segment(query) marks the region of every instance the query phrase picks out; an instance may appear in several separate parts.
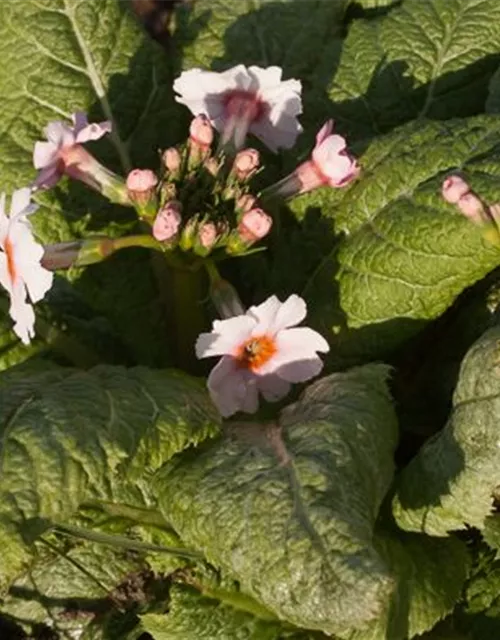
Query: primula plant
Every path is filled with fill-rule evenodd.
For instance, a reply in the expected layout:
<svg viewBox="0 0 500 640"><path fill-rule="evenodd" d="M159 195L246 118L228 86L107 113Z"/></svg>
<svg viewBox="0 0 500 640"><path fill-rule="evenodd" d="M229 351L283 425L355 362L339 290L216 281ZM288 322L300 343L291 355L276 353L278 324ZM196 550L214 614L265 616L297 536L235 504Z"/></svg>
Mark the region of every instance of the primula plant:
<svg viewBox="0 0 500 640"><path fill-rule="evenodd" d="M0 637L94 640L411 640L483 640L500 637L500 276L500 3L496 0L130 0L22 0L0 3L0 304L0 544Z"/></svg>

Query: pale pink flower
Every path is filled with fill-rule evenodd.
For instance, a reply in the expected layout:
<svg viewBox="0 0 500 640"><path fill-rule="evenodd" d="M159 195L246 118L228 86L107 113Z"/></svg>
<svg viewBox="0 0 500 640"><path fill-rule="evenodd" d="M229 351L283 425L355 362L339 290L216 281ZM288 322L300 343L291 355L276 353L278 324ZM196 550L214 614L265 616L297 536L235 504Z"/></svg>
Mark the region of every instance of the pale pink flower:
<svg viewBox="0 0 500 640"><path fill-rule="evenodd" d="M163 154L163 162L165 166L169 171L173 173L177 172L180 168L181 164L181 157L178 150L174 146L165 150Z"/></svg>
<svg viewBox="0 0 500 640"><path fill-rule="evenodd" d="M245 244L251 244L265 237L269 232L272 226L272 219L266 212L259 208L255 208L245 212L238 226L238 230L240 237Z"/></svg>
<svg viewBox="0 0 500 640"><path fill-rule="evenodd" d="M256 413L259 402L259 392L267 401L276 401L288 394L292 383L303 382L319 374L324 364L316 352L329 352L329 345L320 334L307 327L292 328L306 317L306 302L297 295L292 295L282 304L275 295L260 305L250 307L246 314L214 322L212 332L200 334L196 343L197 358L223 356L208 378L208 389L213 401L223 416L227 417L239 411Z"/></svg>
<svg viewBox="0 0 500 640"><path fill-rule="evenodd" d="M33 159L35 168L40 170L34 184L36 188L49 188L54 186L64 174L88 183L92 179L92 175L100 165L81 145L86 142L98 139L111 131L111 121L89 124L85 113L77 112L72 115L73 127L62 121L51 121L44 130L48 141L35 143ZM95 187L94 182L90 186Z"/></svg>
<svg viewBox="0 0 500 640"><path fill-rule="evenodd" d="M452 204L457 204L461 197L462 197L470 191L470 186L463 178L457 175L448 176L443 182L442 187L442 197L448 202Z"/></svg>
<svg viewBox="0 0 500 640"><path fill-rule="evenodd" d="M346 147L346 141L341 135L333 134L333 121L329 119L316 135L316 144L312 152L310 159L300 165L290 174L267 190L268 194L277 195L283 198L288 198L311 191L323 186L337 188L345 186L357 178L360 172L360 168L355 158L348 153Z"/></svg>
<svg viewBox="0 0 500 640"><path fill-rule="evenodd" d="M232 170L239 180L246 180L252 176L258 168L260 160L259 152L252 148L248 148L242 150L237 153L233 164Z"/></svg>
<svg viewBox="0 0 500 640"><path fill-rule="evenodd" d="M0 195L0 283L6 290L10 297L10 315L14 321L14 331L25 344L29 344L34 334L35 315L32 304L41 300L52 285L54 275L40 264L44 253L43 247L35 241L28 216L36 210L37 206L30 203L31 191L28 187L14 191L12 196L9 217L5 212L5 194Z"/></svg>
<svg viewBox="0 0 500 640"><path fill-rule="evenodd" d="M182 208L180 203L177 201L170 201L164 205L157 215L153 225L153 236L160 242L171 240L177 235L182 219L181 212Z"/></svg>
<svg viewBox="0 0 500 640"><path fill-rule="evenodd" d="M222 135L222 145L232 141L236 149L242 148L248 131L254 134L273 151L283 148L287 149L293 146L302 128L296 117L302 112L301 96L301 83L294 79L281 81L282 69L276 66L265 68L254 66L247 68L243 65L238 65L221 73L199 69L193 69L184 72L174 82L174 91L178 94L177 101L187 106L194 115L204 114L209 118L212 124Z"/></svg>
<svg viewBox="0 0 500 640"><path fill-rule="evenodd" d="M133 169L127 176L126 185L130 199L135 203L142 207L148 204L155 193L155 188L158 183L158 179L152 170Z"/></svg>

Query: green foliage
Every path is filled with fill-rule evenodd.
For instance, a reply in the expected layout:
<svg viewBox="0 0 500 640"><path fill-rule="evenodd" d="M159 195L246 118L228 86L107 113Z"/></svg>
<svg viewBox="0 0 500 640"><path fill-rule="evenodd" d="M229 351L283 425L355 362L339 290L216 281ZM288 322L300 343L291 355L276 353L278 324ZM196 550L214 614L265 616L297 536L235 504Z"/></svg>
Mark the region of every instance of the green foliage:
<svg viewBox="0 0 500 640"><path fill-rule="evenodd" d="M443 431L427 442L401 474L394 504L394 511L397 522L403 529L426 532L431 535L445 536L450 531L473 526L482 529L492 509L495 491L498 486L498 466L500 462L500 451L497 419L500 393L499 360L500 327L489 329L472 347L463 362L453 400L453 409L448 423Z"/></svg>
<svg viewBox="0 0 500 640"><path fill-rule="evenodd" d="M256 598L280 617L297 625L330 633L362 625L376 617L392 587L392 580L384 563L372 545L372 531L377 512L392 476L392 456L396 442L395 419L385 385L387 368L379 366L370 366L324 378L307 389L301 400L283 411L278 425L236 424L230 434L204 449L178 457L160 471L156 483L162 512L187 544L202 551L209 561L229 572L240 584L243 591Z"/></svg>
<svg viewBox="0 0 500 640"><path fill-rule="evenodd" d="M34 636L47 626L58 640L138 640L145 631L156 640L325 640L483 640L500 637L500 435L500 327L489 328L498 318L500 244L443 200L440 189L445 176L459 171L487 206L500 201L500 4L495 0L253 0L178 3L161 47L146 36L131 14L132 3L113 0L23 0L0 3L0 191L10 191L33 182L32 152L47 122L84 109L92 121L113 120L113 134L88 146L100 161L124 176L131 167L159 168L159 151L186 138L190 113L176 102L171 85L182 69L198 67L222 70L237 64L282 65L284 77L302 80L304 133L292 151L275 156L258 146L265 169L254 178L253 191L264 188L308 157L322 122L332 117L362 165L362 177L345 189L319 189L275 210L267 251L221 267L249 306L272 294L302 293L308 304L308 320L332 345L323 376L280 413L267 406L253 421L222 423L201 381L166 369L177 347L194 357L192 343L173 332L176 297L172 274L142 249L120 253L104 263L60 276L38 312L37 338L28 349L12 334L5 295L0 298L0 612ZM33 195L41 209L32 217L39 240L49 244L104 233L114 237L138 229L134 214L65 179L53 190ZM147 4L165 31L167 2ZM205 304L198 290L192 318Z"/></svg>
<svg viewBox="0 0 500 640"><path fill-rule="evenodd" d="M88 372L78 372L65 369L18 380L0 390L9 400L2 421L3 434L0 491L1 495L0 526L18 531L25 541L32 542L42 532L54 524L67 522L83 503L102 500L113 500L141 506L150 504L148 478L169 458L186 447L217 433L219 419L201 383L179 373L114 367L99 367ZM6 587L17 571L2 564L2 587Z"/></svg>

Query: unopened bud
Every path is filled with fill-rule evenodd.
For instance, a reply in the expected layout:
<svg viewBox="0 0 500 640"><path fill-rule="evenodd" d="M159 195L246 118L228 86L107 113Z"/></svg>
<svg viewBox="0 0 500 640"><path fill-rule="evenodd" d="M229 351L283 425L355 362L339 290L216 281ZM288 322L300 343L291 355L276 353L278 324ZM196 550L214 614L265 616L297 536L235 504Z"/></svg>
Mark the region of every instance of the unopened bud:
<svg viewBox="0 0 500 640"><path fill-rule="evenodd" d="M232 170L239 180L247 180L254 174L258 167L260 161L259 152L255 149L249 148L241 150L237 153L234 161Z"/></svg>
<svg viewBox="0 0 500 640"><path fill-rule="evenodd" d="M231 234L226 250L230 254L239 254L243 253L253 244L267 235L272 227L272 218L261 209L255 208L247 212L243 215L236 231Z"/></svg>
<svg viewBox="0 0 500 640"><path fill-rule="evenodd" d="M135 169L128 174L126 184L129 197L136 207L141 217L151 217L156 213L157 203L156 192L155 188L158 183L156 175L150 170Z"/></svg>
<svg viewBox="0 0 500 640"><path fill-rule="evenodd" d="M265 237L269 232L272 226L272 218L260 208L256 208L246 212L244 214L238 227L238 231L242 240L246 243L253 243Z"/></svg>
<svg viewBox="0 0 500 640"><path fill-rule="evenodd" d="M253 195L249 194L244 194L237 199L236 204L236 210L244 213L245 212L250 210L255 207L257 200Z"/></svg>
<svg viewBox="0 0 500 640"><path fill-rule="evenodd" d="M464 179L457 175L453 175L444 180L442 186L442 197L448 202L452 204L457 204L462 197L470 191L470 187Z"/></svg>
<svg viewBox="0 0 500 640"><path fill-rule="evenodd" d="M484 207L480 199L476 195L470 192L461 197L456 204L460 211L464 215L477 225L488 221L487 215Z"/></svg>
<svg viewBox="0 0 500 640"><path fill-rule="evenodd" d="M153 225L153 235L159 242L171 241L176 237L182 220L181 211L181 204L176 201L170 201L159 211Z"/></svg>
<svg viewBox="0 0 500 640"><path fill-rule="evenodd" d="M193 246L197 235L198 223L198 216L194 216L186 222L182 231L179 243L179 247L184 251L189 251Z"/></svg>
<svg viewBox="0 0 500 640"><path fill-rule="evenodd" d="M206 115L200 114L193 119L190 126L190 135L189 139L190 155L190 159L191 163L197 163L207 156L209 155L214 135L212 127Z"/></svg>
<svg viewBox="0 0 500 640"><path fill-rule="evenodd" d="M181 157L179 151L174 147L170 147L164 151L162 158L163 159L163 163L167 170L173 174L177 173L179 171L181 164Z"/></svg>
<svg viewBox="0 0 500 640"><path fill-rule="evenodd" d="M205 256L209 254L216 243L218 239L218 234L216 225L212 222L204 222L199 227L197 237L198 242L195 245L194 249L198 255Z"/></svg>

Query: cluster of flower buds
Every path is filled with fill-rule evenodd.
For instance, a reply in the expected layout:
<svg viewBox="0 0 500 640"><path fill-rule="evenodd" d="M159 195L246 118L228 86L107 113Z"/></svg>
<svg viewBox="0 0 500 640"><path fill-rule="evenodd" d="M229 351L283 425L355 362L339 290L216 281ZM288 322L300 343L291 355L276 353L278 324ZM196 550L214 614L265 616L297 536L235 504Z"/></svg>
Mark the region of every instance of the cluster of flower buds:
<svg viewBox="0 0 500 640"><path fill-rule="evenodd" d="M259 205L256 197L249 192L249 180L259 170L260 158L258 151L252 148L242 149L232 158L226 158L223 153L213 156L214 129L205 115L198 115L191 122L188 141L183 145L166 149L162 155L163 174L159 179L151 170L134 169L128 176L126 182L128 199L135 207L141 219L151 224L153 237L168 250L176 248L205 258L215 250L233 256L240 256L249 252L254 244L265 237L271 231L272 219Z"/></svg>
<svg viewBox="0 0 500 640"><path fill-rule="evenodd" d="M272 217L264 210L267 198L275 196L286 199L322 186L342 187L354 180L360 172L356 160L348 154L344 137L333 133L333 122L329 121L319 130L311 157L286 178L257 195L251 193L251 180L261 169L259 151L245 147L247 134L253 134L273 152L291 148L302 131L298 118L302 111L301 84L297 79L282 80L282 70L275 66L266 68L238 65L221 73L194 69L182 73L173 84L177 102L187 106L194 115L185 144L164 150L160 174L148 169L135 168L125 179L106 168L84 146L113 132L111 122L89 123L85 114L79 111L72 115L72 123L57 121L49 123L45 130L46 140L35 143L33 161L38 174L31 186L13 193L10 215L5 211L5 199L0 197L0 284L9 292L16 333L27 343L32 336L35 317L31 303L41 300L52 284L53 270L91 264L104 259L119 249L131 246L143 246L166 252L181 251L198 259L217 253L217 257L245 255L256 250L254 245L266 237L272 228ZM35 241L28 216L37 208L30 201L31 193L53 188L65 176L82 182L112 202L135 208L144 229L141 234L115 239L101 237L43 247ZM215 151L215 130L220 134Z"/></svg>

